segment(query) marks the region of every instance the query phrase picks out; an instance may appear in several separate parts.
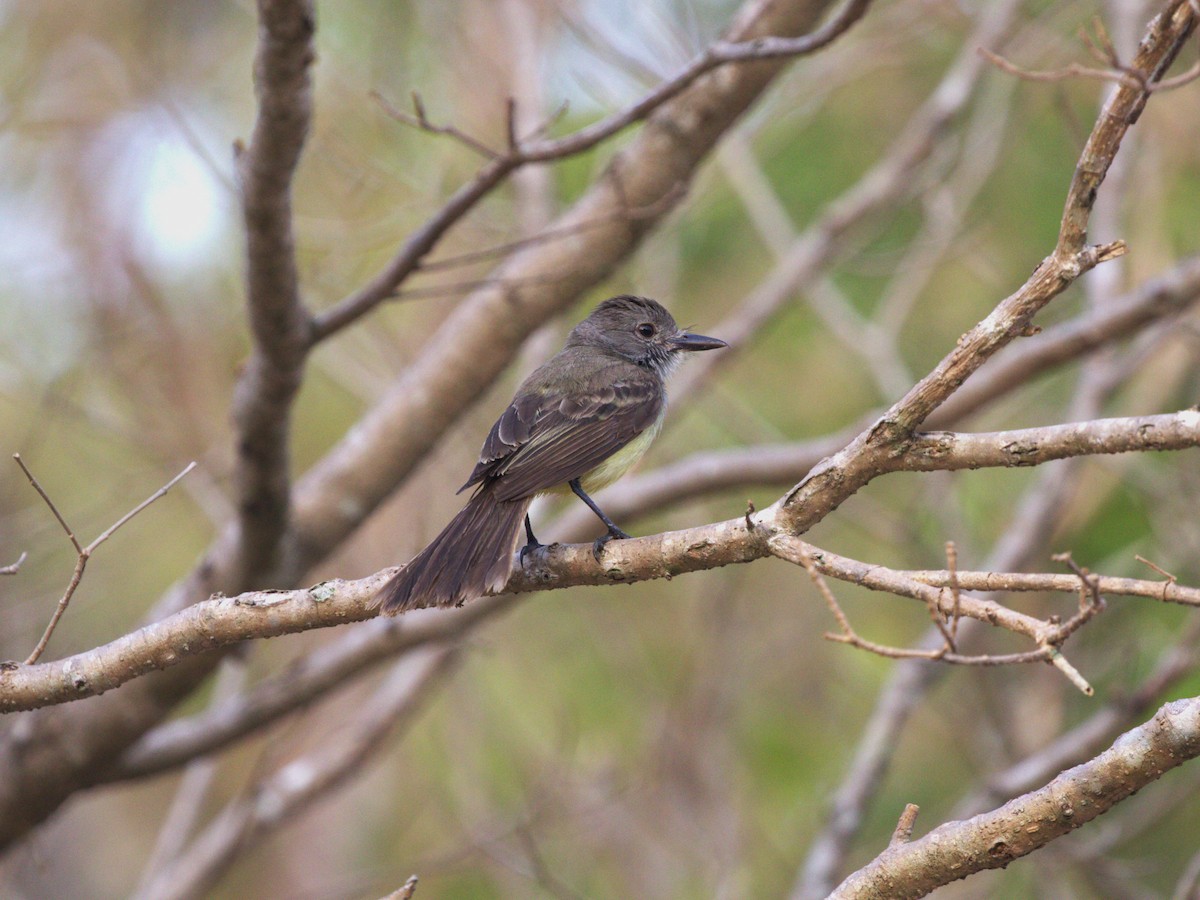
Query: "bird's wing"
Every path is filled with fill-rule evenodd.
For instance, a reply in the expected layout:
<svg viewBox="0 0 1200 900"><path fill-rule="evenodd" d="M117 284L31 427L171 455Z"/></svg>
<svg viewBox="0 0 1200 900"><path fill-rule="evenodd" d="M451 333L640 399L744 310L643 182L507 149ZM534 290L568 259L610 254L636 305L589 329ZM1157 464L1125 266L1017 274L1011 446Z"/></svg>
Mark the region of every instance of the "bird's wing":
<svg viewBox="0 0 1200 900"><path fill-rule="evenodd" d="M479 462L464 488L488 479L494 481L497 500L512 500L531 496L585 475L659 419L665 398L659 380L648 374L646 378L619 378L585 397L527 393L516 398L495 423L484 445Z"/></svg>

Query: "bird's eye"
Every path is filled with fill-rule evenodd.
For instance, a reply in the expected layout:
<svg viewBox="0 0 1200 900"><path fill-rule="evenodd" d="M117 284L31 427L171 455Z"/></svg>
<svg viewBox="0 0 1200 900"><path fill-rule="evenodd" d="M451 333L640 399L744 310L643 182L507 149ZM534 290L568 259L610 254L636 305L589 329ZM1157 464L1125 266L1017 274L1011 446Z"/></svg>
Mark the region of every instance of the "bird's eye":
<svg viewBox="0 0 1200 900"><path fill-rule="evenodd" d="M643 323L637 326L636 331L641 337L648 339L654 336L656 330L653 324L647 323Z"/></svg>

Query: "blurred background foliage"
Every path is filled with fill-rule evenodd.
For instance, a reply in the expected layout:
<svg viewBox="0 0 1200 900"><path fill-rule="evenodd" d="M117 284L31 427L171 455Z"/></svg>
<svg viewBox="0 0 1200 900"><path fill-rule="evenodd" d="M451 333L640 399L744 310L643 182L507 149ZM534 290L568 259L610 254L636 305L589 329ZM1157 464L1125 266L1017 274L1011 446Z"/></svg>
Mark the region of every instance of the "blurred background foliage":
<svg viewBox="0 0 1200 900"><path fill-rule="evenodd" d="M420 897L768 897L786 895L892 663L821 639L834 623L798 569L768 561L664 582L532 596L473 640L463 664L407 734L342 790L234 864L214 896L336 898L384 893L418 871ZM101 549L49 650L61 657L130 630L161 591L188 570L230 511L230 393L247 350L239 218L230 147L251 128L255 14L249 2L0 4L0 435L5 453L21 452L80 536L90 539L193 458L200 468ZM498 145L517 60L534 65L543 116L567 101L563 134L630 102L717 37L736 5L728 0L318 3L315 125L296 182L296 223L305 302L321 309L358 287L479 163L468 149L392 121L371 92L399 106L419 90L431 117ZM932 89L971 31L976 3L903 0L880 4L848 39L791 66L735 135L798 230L874 163ZM1086 700L1048 666L950 671L907 728L852 862L863 863L885 845L904 802L920 804L919 832L943 820L972 788L1136 683L1195 613L1124 598L1074 640L1072 659L1098 689ZM1104 89L1095 81L1029 84L992 70L965 116L1002 126L976 154L993 154L951 240L933 262L898 335L902 363L919 377L1052 249L1068 180ZM660 297L681 321L707 332L765 276L774 261L721 152L705 166L685 201L621 271L565 318L459 424L406 487L311 578L354 578L406 559L446 522L488 426L519 380L599 298L627 290ZM708 449L801 439L836 431L890 400L800 295L760 338L674 416L641 470ZM1041 470L891 476L873 483L810 534L812 541L850 556L908 568L941 568L945 540L958 541L962 567L979 567ZM1152 577L1132 559L1139 552L1192 584L1200 578L1195 455L1088 461L1036 569L1064 548L1096 571ZM297 473L319 459L399 373L473 280L488 276L487 262L421 275L397 301L321 347L312 358L293 422ZM174 775L80 796L0 866L0 894L30 897L122 897L135 887L179 779ZM1107 276L1132 287L1197 249L1200 131L1194 87L1153 99L1123 158L1124 202L1092 240L1127 239L1133 252ZM1195 848L1197 772L1184 769L1149 790L1122 819L1103 820L1034 857L944 892L947 897L1117 896L1072 854L1117 828L1109 863L1166 893ZM24 658L68 578L75 555L15 465L0 471L0 565L29 552L19 577L0 579L0 658ZM856 311L869 315L923 243L931 213L964 167L959 123L905 202L858 230L856 250L830 274ZM265 757L276 762L339 733L371 686L358 683L223 754L209 812L242 790ZM1141 359L1104 407L1105 414L1149 414L1194 404L1198 385L1194 323ZM1095 2L1026 3L1010 56L1049 69L1084 55L1074 32L1106 9ZM1062 422L1079 370L1069 365L973 417L975 430ZM914 641L929 623L919 606L839 586L836 592L864 636L898 646ZM509 185L487 201L438 250L443 257L506 243L522 233L522 191ZM728 517L775 500L783 484L718 493L624 525L640 534ZM538 200L550 216L577 197L626 137L548 169ZM312 633L264 642L248 659L252 679L277 671L330 636ZM1085 303L1077 287L1047 310L1046 322L1073 317ZM1026 596L1018 608L1069 613L1073 598ZM1006 635L989 635L983 650L1018 649ZM537 508L544 529L559 506ZM1177 694L1200 691L1196 675Z"/></svg>

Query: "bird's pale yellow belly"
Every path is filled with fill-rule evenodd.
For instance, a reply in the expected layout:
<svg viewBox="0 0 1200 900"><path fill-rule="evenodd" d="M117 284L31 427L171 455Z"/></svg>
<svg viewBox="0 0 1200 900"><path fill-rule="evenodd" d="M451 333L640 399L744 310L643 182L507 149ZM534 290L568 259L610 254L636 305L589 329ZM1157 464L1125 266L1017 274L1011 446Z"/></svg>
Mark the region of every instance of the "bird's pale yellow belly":
<svg viewBox="0 0 1200 900"><path fill-rule="evenodd" d="M656 421L624 446L580 478L581 487L589 494L611 485L639 461L659 433L666 409ZM553 493L568 492L570 487L563 485L553 489Z"/></svg>

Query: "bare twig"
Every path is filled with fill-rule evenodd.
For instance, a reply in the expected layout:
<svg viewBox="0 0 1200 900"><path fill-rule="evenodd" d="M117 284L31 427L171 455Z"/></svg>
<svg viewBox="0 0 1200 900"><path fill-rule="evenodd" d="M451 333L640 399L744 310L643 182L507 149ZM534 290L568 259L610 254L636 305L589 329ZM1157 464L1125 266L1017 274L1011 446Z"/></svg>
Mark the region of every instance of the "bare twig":
<svg viewBox="0 0 1200 900"><path fill-rule="evenodd" d="M947 602L941 590L927 590L928 586L881 566L871 566L808 545L796 538L776 537L770 542L774 555L805 567L842 628L841 634L826 634L826 639L848 644L888 658L936 660L958 665L991 666L1048 660L1085 694L1091 695L1092 689L1062 656L1059 646L1100 609L1090 605L1064 624L1054 620L1042 622L991 602L972 598L960 598L957 605L961 613L1028 637L1037 644L1037 649L1020 654L965 656L951 651L944 630L940 629L943 645L935 650L890 647L863 639L855 632L820 575L826 574L873 589L922 600L939 619L954 609L954 600Z"/></svg>
<svg viewBox="0 0 1200 900"><path fill-rule="evenodd" d="M1057 647L1053 645L1046 645L1047 657L1050 663L1064 675L1080 692L1089 697L1094 695L1094 689L1072 664L1065 658Z"/></svg>
<svg viewBox="0 0 1200 900"><path fill-rule="evenodd" d="M197 463L193 460L183 470L153 494L111 526L83 550L90 555L102 543L111 537L114 532L151 504L166 494L171 488L196 467Z"/></svg>
<svg viewBox="0 0 1200 900"><path fill-rule="evenodd" d="M27 558L27 552L22 552L18 558L14 563L0 567L0 575L13 575L18 573L20 568Z"/></svg>
<svg viewBox="0 0 1200 900"><path fill-rule="evenodd" d="M1088 78L1116 82L1152 92L1168 91L1185 85L1200 78L1200 61L1183 73L1150 85L1140 82L1135 73L1122 68L1098 69L1074 63L1059 69L1047 71L1036 71L1023 68L981 46L977 51L991 63L1003 71L1029 81L1054 82L1078 78Z"/></svg>
<svg viewBox="0 0 1200 900"><path fill-rule="evenodd" d="M411 97L415 114L406 113L393 105L377 90L371 90L370 95L390 118L432 134L448 136L489 160L497 160L503 155L492 149L482 142L452 125L436 125L429 120L423 101L418 92L412 92Z"/></svg>
<svg viewBox="0 0 1200 900"><path fill-rule="evenodd" d="M960 586L957 575L957 547L954 541L947 541L945 547L948 571L950 572L949 586L953 597L953 609L950 626L950 641L951 649L954 649L954 641L957 635L959 621L961 616L961 603Z"/></svg>
<svg viewBox="0 0 1200 900"><path fill-rule="evenodd" d="M847 638L854 638L854 632L847 617L820 572L816 567L811 557L803 547L797 547L797 560L809 575L814 585L839 624L843 635ZM836 639L836 636L827 635L826 639Z"/></svg>
<svg viewBox="0 0 1200 900"><path fill-rule="evenodd" d="M23 461L19 453L13 453L13 459L22 470L32 486L41 497L63 529L76 552L81 554L83 550L74 533L47 493Z"/></svg>
<svg viewBox="0 0 1200 900"><path fill-rule="evenodd" d="M1177 583L1178 579L1174 574L1168 572L1151 561L1135 553L1135 559L1163 576L1166 580L1163 584L1163 598L1166 599L1169 588Z"/></svg>
<svg viewBox="0 0 1200 900"><path fill-rule="evenodd" d="M74 533L47 493L18 454L14 454L14 459L60 523L77 554L76 562L72 576L42 636L22 665L28 666L35 664L44 651L81 580L88 561L93 553L121 527L147 507L165 494L198 464L193 461L177 475L157 491L114 523L86 547L81 546Z"/></svg>

